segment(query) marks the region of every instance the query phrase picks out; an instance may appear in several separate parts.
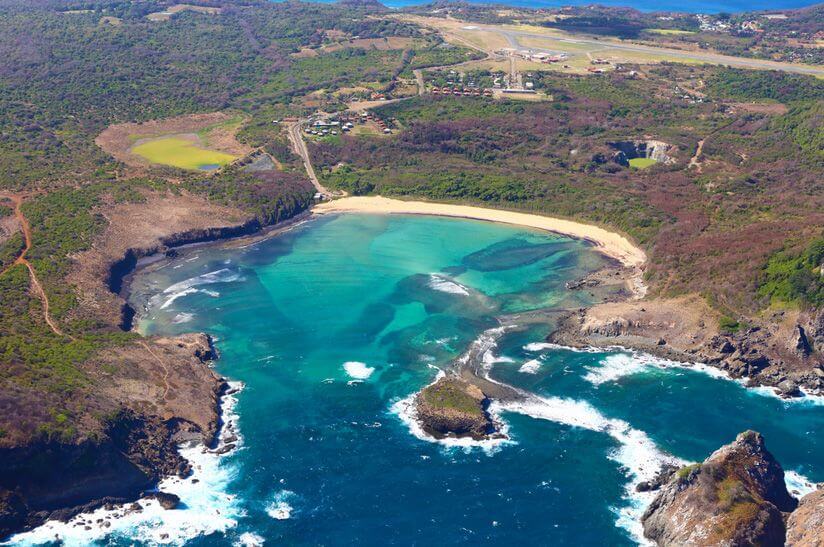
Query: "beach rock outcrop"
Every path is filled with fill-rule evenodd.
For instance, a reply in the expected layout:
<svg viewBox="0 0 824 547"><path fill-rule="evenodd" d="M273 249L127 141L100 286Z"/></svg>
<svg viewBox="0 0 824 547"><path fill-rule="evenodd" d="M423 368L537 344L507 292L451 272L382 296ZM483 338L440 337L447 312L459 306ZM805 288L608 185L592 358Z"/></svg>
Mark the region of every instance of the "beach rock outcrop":
<svg viewBox="0 0 824 547"><path fill-rule="evenodd" d="M437 438L452 437L470 437L477 440L488 438L496 433L497 428L486 410L490 401L480 388L456 377L444 377L424 389L417 395L416 404L417 417L424 431Z"/></svg>
<svg viewBox="0 0 824 547"><path fill-rule="evenodd" d="M677 471L652 502L642 518L645 536L664 546L687 545L712 546L719 545L783 545L785 536L784 513L794 510L798 502L787 491L782 467L766 449L763 437L755 431L747 431L738 435L734 442L719 449L702 463L685 467Z"/></svg>
<svg viewBox="0 0 824 547"><path fill-rule="evenodd" d="M802 498L797 509L790 516L787 523L786 544L793 547L824 547L824 489L820 489Z"/></svg>

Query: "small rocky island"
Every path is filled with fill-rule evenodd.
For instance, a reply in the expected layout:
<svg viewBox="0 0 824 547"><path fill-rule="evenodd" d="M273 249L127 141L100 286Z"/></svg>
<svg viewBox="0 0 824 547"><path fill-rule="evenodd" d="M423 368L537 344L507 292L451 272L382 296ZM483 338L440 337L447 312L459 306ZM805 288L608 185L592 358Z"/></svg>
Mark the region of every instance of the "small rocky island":
<svg viewBox="0 0 824 547"><path fill-rule="evenodd" d="M747 431L738 435L735 441L719 449L703 462L674 470L644 514L643 523L645 535L661 546L690 545L711 546L778 545L809 546L820 545L824 534L824 489L811 493L802 499L801 504L788 492L782 467L766 449L762 435L753 431Z"/></svg>
<svg viewBox="0 0 824 547"><path fill-rule="evenodd" d="M445 376L423 389L416 397L416 405L417 417L424 431L436 438L452 437L456 438L469 437L475 440L494 438L502 436L497 425L487 411L490 400L479 387L453 376Z"/></svg>

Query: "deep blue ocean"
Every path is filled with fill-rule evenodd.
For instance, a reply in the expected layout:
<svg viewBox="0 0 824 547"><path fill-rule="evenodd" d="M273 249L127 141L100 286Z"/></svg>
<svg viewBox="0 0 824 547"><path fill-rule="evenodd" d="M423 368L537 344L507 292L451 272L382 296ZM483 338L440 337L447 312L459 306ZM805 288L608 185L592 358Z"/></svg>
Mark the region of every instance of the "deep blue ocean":
<svg viewBox="0 0 824 547"><path fill-rule="evenodd" d="M180 495L184 507L169 512L143 500L140 512L102 511L84 517L85 523L51 524L15 539L21 545L41 544L58 536L69 545L386 545L513 544L630 546L642 542L639 518L651 497L634 492L638 481L651 478L664 462L686 463L701 460L745 429L757 429L788 473L788 481L799 494L812 488L808 481L824 481L824 407L817 401L785 402L766 391L750 391L706 368L688 368L642 355L619 351L574 351L544 343L554 316L534 322L535 311L579 307L591 302L588 293L567 290L564 284L602 265L604 260L583 242L517 227L457 219L349 214L313 220L262 242L184 249L177 258L145 268L134 279L132 302L143 311L139 328L148 335L204 331L214 336L221 355L216 369L243 389L228 400L225 416L238 447L222 457L195 447L184 451L197 468L192 479L167 479L160 489ZM491 410L504 422L509 439L495 443L437 442L418 431L409 406L410 397L473 346L482 345L489 376L534 394L525 404L493 404ZM518 327L501 331L499 317L507 317Z"/></svg>
<svg viewBox="0 0 824 547"><path fill-rule="evenodd" d="M583 6L597 4L608 6L629 7L648 12L663 11L670 11L694 13L706 13L711 14L723 12L731 13L748 11L792 9L814 5L820 2L813 0L698 0L690 0L679 2L675 0L600 0L596 1L580 0L514 0L492 1L467 0L471 3L484 4L495 4L531 8L553 8L567 6ZM430 3L425 0L380 0L387 7L397 8Z"/></svg>

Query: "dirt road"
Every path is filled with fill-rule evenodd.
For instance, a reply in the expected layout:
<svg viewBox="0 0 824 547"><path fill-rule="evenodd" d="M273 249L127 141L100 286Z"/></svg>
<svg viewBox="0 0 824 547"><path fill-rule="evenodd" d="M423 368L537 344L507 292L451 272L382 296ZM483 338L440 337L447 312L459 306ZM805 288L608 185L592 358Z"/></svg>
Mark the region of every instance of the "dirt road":
<svg viewBox="0 0 824 547"><path fill-rule="evenodd" d="M11 200L14 205L14 213L21 227L24 237L24 247L21 253L12 265L24 265L28 270L30 275L31 285L35 293L42 303L44 317L45 321L53 332L60 336L67 336L60 328L51 316L49 306L49 301L45 291L39 281L36 274L35 270L26 257L31 247L31 231L29 223L23 214L21 208L23 201L23 196L15 194L2 194L1 197ZM4 270L1 275L8 270Z"/></svg>

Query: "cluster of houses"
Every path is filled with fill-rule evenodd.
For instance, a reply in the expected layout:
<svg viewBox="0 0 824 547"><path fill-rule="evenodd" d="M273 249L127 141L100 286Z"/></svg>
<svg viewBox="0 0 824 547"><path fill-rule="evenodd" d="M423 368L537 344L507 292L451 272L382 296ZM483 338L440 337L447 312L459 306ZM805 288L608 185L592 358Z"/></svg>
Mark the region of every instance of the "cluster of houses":
<svg viewBox="0 0 824 547"><path fill-rule="evenodd" d="M493 93L491 89L486 89L459 87L451 87L447 85L440 88L436 86L432 88L431 93L434 95L439 95L444 96L448 95L459 96L476 96L474 97L482 96L491 97Z"/></svg>
<svg viewBox="0 0 824 547"><path fill-rule="evenodd" d="M305 133L316 136L322 136L337 135L350 132L354 128L356 124L361 124L373 123L383 134L391 134L392 130L387 125L385 121L376 116L371 111L365 111L358 114L352 113L344 113L339 116L321 117L310 119L310 123L305 127Z"/></svg>
<svg viewBox="0 0 824 547"><path fill-rule="evenodd" d="M745 20L737 23L726 20L716 18L712 16L703 14L696 14L699 23L699 27L702 31L725 32L744 32L748 33L757 32L764 32L760 22L756 20ZM770 19L780 19L787 17L783 14L768 14L763 17Z"/></svg>

